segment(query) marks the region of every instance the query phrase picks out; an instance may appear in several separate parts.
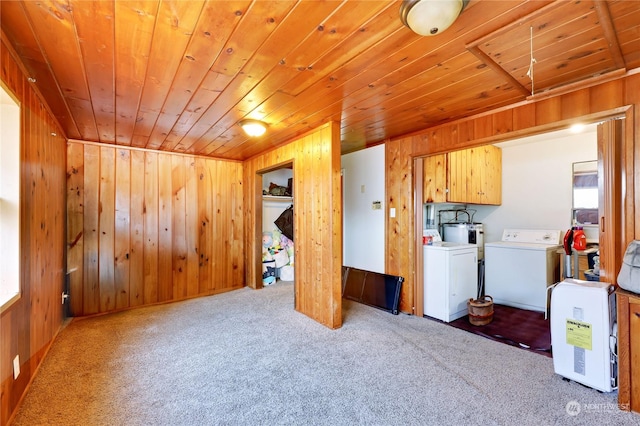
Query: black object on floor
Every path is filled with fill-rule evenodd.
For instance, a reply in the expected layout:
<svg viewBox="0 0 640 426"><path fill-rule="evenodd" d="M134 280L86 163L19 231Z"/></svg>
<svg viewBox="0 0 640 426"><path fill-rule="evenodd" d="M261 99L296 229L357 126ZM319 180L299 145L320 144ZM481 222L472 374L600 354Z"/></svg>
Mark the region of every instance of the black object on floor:
<svg viewBox="0 0 640 426"><path fill-rule="evenodd" d="M544 313L540 312L520 309L508 306L494 304L494 313L492 322L486 325L478 326L470 324L467 315L449 323L452 326L493 340L552 357L551 347L550 320L544 318Z"/></svg>
<svg viewBox="0 0 640 426"><path fill-rule="evenodd" d="M351 300L384 310L396 315L399 313L398 308L402 283L405 278L394 275L379 273L343 266L342 269L342 296L347 299Z"/></svg>

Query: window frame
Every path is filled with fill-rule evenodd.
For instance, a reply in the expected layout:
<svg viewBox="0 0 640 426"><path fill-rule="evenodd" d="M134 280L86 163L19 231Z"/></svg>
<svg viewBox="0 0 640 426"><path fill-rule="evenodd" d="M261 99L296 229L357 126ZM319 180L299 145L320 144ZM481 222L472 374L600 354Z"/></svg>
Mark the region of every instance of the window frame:
<svg viewBox="0 0 640 426"><path fill-rule="evenodd" d="M9 225L3 225L0 221L0 229L3 233L10 229L8 237L0 236L0 246L12 256L0 256L0 270L5 277L0 277L0 314L6 310L21 298L22 293L21 272L21 212L22 208L21 199L21 156L22 134L22 106L15 95L0 80L0 118L3 122L0 131L0 181L5 182L0 189L0 220L5 220L4 214L9 215ZM12 161L17 160L15 167L6 167L7 161ZM7 210L6 205L15 207ZM8 276L7 282L1 280ZM8 204L4 203L8 198ZM6 182L10 183L9 187Z"/></svg>

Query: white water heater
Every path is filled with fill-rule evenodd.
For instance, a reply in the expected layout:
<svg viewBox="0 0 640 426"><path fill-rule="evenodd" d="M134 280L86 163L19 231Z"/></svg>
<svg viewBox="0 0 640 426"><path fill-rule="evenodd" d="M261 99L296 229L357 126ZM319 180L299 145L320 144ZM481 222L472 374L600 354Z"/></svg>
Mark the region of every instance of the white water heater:
<svg viewBox="0 0 640 426"><path fill-rule="evenodd" d="M614 287L608 283L567 279L555 285L551 294L551 334L552 354L555 373L603 392L610 392L617 389L617 336L616 309Z"/></svg>

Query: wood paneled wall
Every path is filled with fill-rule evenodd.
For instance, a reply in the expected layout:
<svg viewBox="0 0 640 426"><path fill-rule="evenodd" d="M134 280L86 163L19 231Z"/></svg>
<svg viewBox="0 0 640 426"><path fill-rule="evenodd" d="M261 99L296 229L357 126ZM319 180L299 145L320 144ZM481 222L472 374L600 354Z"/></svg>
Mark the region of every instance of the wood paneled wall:
<svg viewBox="0 0 640 426"><path fill-rule="evenodd" d="M414 215L413 170L412 145L402 140L393 140L385 143L385 179L387 199L387 213L385 256L386 260L385 273L401 276L405 279L402 285L399 309L403 312L412 313L415 290L414 285L415 275L413 269L407 269L405 265L413 265L416 254L413 234L414 223ZM395 217L390 217L389 208L395 208Z"/></svg>
<svg viewBox="0 0 640 426"><path fill-rule="evenodd" d="M342 248L342 226L340 186L340 141L339 126L335 123L329 123L286 145L245 161L244 170L246 213L245 219L246 239L246 283L255 288L261 288L261 227L262 183L259 173L275 169L284 164L293 163L294 233L295 309L330 328L337 328L342 325L341 276Z"/></svg>
<svg viewBox="0 0 640 426"><path fill-rule="evenodd" d="M623 192L619 208L624 217L618 240L608 242L615 252L622 253L629 241L640 238L640 221L635 220L636 212L640 210L640 74L636 73L621 79L539 100L533 99L508 108L431 128L415 134L386 142L387 175L386 184L388 208L396 207L397 218L388 218L386 254L386 272L406 277L401 296L400 307L403 312L413 313L416 265L413 254L417 237L413 220L414 209L413 158L433 154L510 139L557 129L576 121L601 119L616 111L626 113L625 130L627 142L623 148L623 155L618 172L621 176ZM616 272L621 259L617 257L607 269Z"/></svg>
<svg viewBox="0 0 640 426"><path fill-rule="evenodd" d="M244 286L244 256L242 163L71 141L68 145L67 188L68 229L67 237L70 278L70 304L72 316L88 315L224 292Z"/></svg>
<svg viewBox="0 0 640 426"><path fill-rule="evenodd" d="M66 148L65 140L57 124L28 81L12 51L3 38L0 44L0 76L5 86L13 93L20 103L21 127L21 152L20 275L21 297L0 314L0 378L1 382L0 413L0 424L5 426L15 410L36 370L40 364L50 344L62 325L63 315L61 296L64 285L65 168ZM13 360L18 354L20 361L20 374L15 381L13 375Z"/></svg>

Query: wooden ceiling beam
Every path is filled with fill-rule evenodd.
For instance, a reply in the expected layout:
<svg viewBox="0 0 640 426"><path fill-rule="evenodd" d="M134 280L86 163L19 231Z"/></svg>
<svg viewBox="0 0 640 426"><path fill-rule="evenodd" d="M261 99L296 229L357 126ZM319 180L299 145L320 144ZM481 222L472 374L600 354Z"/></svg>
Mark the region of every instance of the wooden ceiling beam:
<svg viewBox="0 0 640 426"><path fill-rule="evenodd" d="M613 58L616 68L621 69L626 69L626 65L624 59L613 24L607 1L596 1L594 4L600 23L604 33L604 36L608 44L609 50Z"/></svg>
<svg viewBox="0 0 640 426"><path fill-rule="evenodd" d="M526 96L530 95L530 91L509 73L486 54L476 45L470 45L466 46L468 51L476 56L479 60L501 76L510 83L517 89Z"/></svg>

